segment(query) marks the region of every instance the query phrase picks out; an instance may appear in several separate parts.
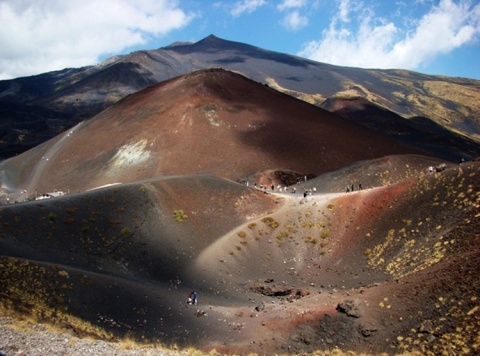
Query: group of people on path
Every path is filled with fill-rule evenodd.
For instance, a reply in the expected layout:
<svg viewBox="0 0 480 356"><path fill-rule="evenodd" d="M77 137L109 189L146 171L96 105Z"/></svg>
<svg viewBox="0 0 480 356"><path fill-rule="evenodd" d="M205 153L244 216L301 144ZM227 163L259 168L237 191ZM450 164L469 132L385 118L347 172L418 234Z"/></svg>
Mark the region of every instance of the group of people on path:
<svg viewBox="0 0 480 356"><path fill-rule="evenodd" d="M279 193L287 193L288 191L288 187L286 186L278 185L275 187L273 183L270 187L271 191L273 192L277 191ZM313 189L305 189L304 192L304 197L306 197L306 195L311 195L316 193L317 192L316 187L311 188ZM265 184L261 184L257 186L257 183L254 183L254 188L266 191L270 188ZM292 194L296 194L297 190L296 186L294 186L290 189ZM248 181L246 185L248 186Z"/></svg>
<svg viewBox="0 0 480 356"><path fill-rule="evenodd" d="M355 190L354 185L355 184L350 184L352 185L347 185L346 190L347 193L352 192ZM358 185L358 190L362 190L362 185L360 182Z"/></svg>

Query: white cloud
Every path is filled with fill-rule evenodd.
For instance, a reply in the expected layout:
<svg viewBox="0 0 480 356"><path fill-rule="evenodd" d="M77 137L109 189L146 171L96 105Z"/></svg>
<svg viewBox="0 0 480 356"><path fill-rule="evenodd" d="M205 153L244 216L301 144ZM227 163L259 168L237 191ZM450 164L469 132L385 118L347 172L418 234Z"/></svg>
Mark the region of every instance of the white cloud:
<svg viewBox="0 0 480 356"><path fill-rule="evenodd" d="M260 7L266 4L265 0L242 0L244 1L239 1L235 3L231 11L231 15L237 17L241 15L246 12L250 13L256 10Z"/></svg>
<svg viewBox="0 0 480 356"><path fill-rule="evenodd" d="M347 23L351 21L350 16L351 12L358 12L365 11L369 14L370 10L364 6L362 1L352 0L337 0L338 6L338 12L335 21L339 21Z"/></svg>
<svg viewBox="0 0 480 356"><path fill-rule="evenodd" d="M0 35L0 79L36 74L68 67L77 67L96 63L102 54L119 52L129 47L146 43L152 37L161 36L175 29L179 29L189 23L192 17L179 8L178 1L160 0L144 0L140 1L118 0L99 1L93 0L47 0L43 1L27 0L0 0L0 21L2 28Z"/></svg>
<svg viewBox="0 0 480 356"><path fill-rule="evenodd" d="M298 55L319 61L340 65L376 68L396 68L417 69L440 54L445 54L480 37L480 5L462 0L456 2L451 0L441 0L437 6L432 6L429 11L420 18L412 22L416 27L408 29L401 28L392 22L385 19L375 18L373 10L362 7L356 7L358 23L345 23L350 20L349 12L352 8L349 0L341 0L338 14L331 20L329 28L323 32L320 40L309 42Z"/></svg>
<svg viewBox="0 0 480 356"><path fill-rule="evenodd" d="M301 8L302 7L306 5L306 0L284 0L279 4L277 6L277 10L282 11L289 9Z"/></svg>
<svg viewBox="0 0 480 356"><path fill-rule="evenodd" d="M306 26L308 23L308 18L304 16L300 15L298 11L293 11L291 12L290 12L286 15L285 16L283 20L283 26L291 30L297 30L301 28Z"/></svg>
<svg viewBox="0 0 480 356"><path fill-rule="evenodd" d="M344 22L348 22L349 20L349 14L350 10L349 6L350 4L350 0L341 0L339 4L339 12L338 16L340 20Z"/></svg>
<svg viewBox="0 0 480 356"><path fill-rule="evenodd" d="M309 22L308 17L300 14L299 9L307 5L307 0L284 0L279 4L277 6L277 10L281 12L286 12L283 18L282 23L285 28L289 30L297 30L306 26Z"/></svg>

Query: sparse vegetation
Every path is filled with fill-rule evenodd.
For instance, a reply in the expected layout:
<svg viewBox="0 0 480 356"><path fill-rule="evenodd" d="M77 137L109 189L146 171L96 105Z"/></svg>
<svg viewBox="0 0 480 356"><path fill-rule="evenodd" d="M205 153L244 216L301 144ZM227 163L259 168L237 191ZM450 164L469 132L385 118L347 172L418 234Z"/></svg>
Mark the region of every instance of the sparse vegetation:
<svg viewBox="0 0 480 356"><path fill-rule="evenodd" d="M151 261L160 256L170 262L196 261L190 267L203 266L196 272L213 292L209 295L210 321L215 320L218 312L225 312L222 318L230 329L236 327L232 319L240 309L246 310L243 320L252 328L258 327L259 315L267 327L262 329L270 339L271 315L282 316L295 333L303 338L291 340L284 336L285 346L292 341L295 350L302 350L302 343L310 345L329 336L332 347L344 346L354 350L355 344L344 336L351 331L357 340L379 341L369 336L378 331L362 329L368 323L382 327L381 349L397 353L445 354L452 350L465 355L477 351L479 326L476 273L478 262L476 249L480 201L478 186L461 175L431 174L421 182L414 178L405 183L357 194L335 196L335 200L328 201L319 196L316 207L312 202L287 204L295 199L285 199L286 203L274 205L270 196L260 195L266 204L249 213L235 211L233 220L226 214L234 210L225 193L220 192L208 207L191 203L191 223L183 226L187 231L196 230L194 243L171 231L185 230L174 222L189 219L182 210L173 210L173 216L158 214L163 220L160 225L154 225L138 211L131 212L128 204L119 193L115 202L126 207L123 212L103 199L102 204L84 212L82 208L69 208L66 204L50 205L38 212L39 220L20 213L22 206L1 209L0 237L8 244L12 236L41 248L47 244L49 251L59 251L53 266L42 266L30 261L0 259L0 274L3 289L0 300L24 313L31 311L40 320L50 320L71 327L62 315L74 310L75 293L103 293L100 297L119 296L120 306L123 292L119 278L110 278L111 274L131 276L134 272L140 276L136 283L153 275ZM275 303L268 304L265 313L251 313L250 300L229 310L219 308L210 301L241 292L246 279L255 284L257 280L278 292L287 291L293 284L315 295L315 301L296 302L296 297L273 295ZM363 301L368 312L354 321L355 327L349 331L347 322L341 325L346 328L340 335L327 334L337 330L332 318L319 318L315 308L332 307L338 298L347 296ZM145 308L138 328L134 317L122 348L131 349L142 343L143 330L150 331L151 315L169 318L168 314ZM174 247L166 255L163 246L152 248L152 239L143 237L150 231L161 231L163 241ZM176 300L167 306L181 323L187 313L195 312ZM144 299L153 305L156 301L144 289L132 307L141 310ZM37 222L41 233L30 240L31 231ZM92 264L93 275L81 263L81 257ZM137 249L146 255L145 261L135 261ZM75 269L67 267L70 256L77 259ZM311 321L315 323L315 340L309 336ZM202 225L202 219L215 227L213 232ZM109 273L107 285L102 278L102 268ZM124 326L119 323L105 329L115 331ZM45 217L49 211L56 217L52 220ZM126 241L120 238L134 235L135 239ZM225 214L220 213L218 205L223 205ZM102 210L105 206L113 208L107 211ZM392 180L396 174L392 167Z"/></svg>
<svg viewBox="0 0 480 356"><path fill-rule="evenodd" d="M187 214L182 210L174 210L173 213L173 219L174 217L175 221L180 222L186 221L188 218Z"/></svg>
<svg viewBox="0 0 480 356"><path fill-rule="evenodd" d="M271 228L274 229L278 227L279 225L280 224L271 217L266 217L261 220L261 221L266 224Z"/></svg>
<svg viewBox="0 0 480 356"><path fill-rule="evenodd" d="M133 236L133 232L127 227L123 227L120 231L120 235L124 238L128 238L132 236Z"/></svg>

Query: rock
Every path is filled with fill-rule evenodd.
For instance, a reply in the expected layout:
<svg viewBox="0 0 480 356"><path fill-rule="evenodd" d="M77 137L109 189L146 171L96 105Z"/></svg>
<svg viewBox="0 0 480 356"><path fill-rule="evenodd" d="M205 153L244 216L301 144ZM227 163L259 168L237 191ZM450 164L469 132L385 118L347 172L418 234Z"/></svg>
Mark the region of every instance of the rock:
<svg viewBox="0 0 480 356"><path fill-rule="evenodd" d="M340 312L345 314L350 317L358 318L360 317L360 313L355 305L354 301L349 300L344 302L337 305L336 310Z"/></svg>
<svg viewBox="0 0 480 356"><path fill-rule="evenodd" d="M265 304L263 303L261 304L260 304L256 306L255 306L254 310L258 312L263 311L265 308Z"/></svg>
<svg viewBox="0 0 480 356"><path fill-rule="evenodd" d="M421 333L429 334L433 334L433 324L431 320L426 320L422 322L422 323L418 328L418 332Z"/></svg>
<svg viewBox="0 0 480 356"><path fill-rule="evenodd" d="M196 311L195 315L198 317L207 316L207 313L203 310L200 309Z"/></svg>
<svg viewBox="0 0 480 356"><path fill-rule="evenodd" d="M375 328L368 328L361 325L359 327L359 332L362 336L367 337L371 336L371 335L377 331L377 329Z"/></svg>

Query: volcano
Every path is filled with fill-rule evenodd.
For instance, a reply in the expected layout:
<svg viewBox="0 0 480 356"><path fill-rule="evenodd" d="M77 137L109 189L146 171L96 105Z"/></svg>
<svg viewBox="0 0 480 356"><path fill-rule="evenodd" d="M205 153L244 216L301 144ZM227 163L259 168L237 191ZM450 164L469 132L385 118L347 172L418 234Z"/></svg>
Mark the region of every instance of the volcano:
<svg viewBox="0 0 480 356"><path fill-rule="evenodd" d="M77 336L114 341L133 339L139 344L163 345L163 349L194 348L195 352L231 354L402 354L478 354L480 237L480 161L449 162L425 146L418 147L407 140L395 140L390 133L369 129L351 120L292 97L233 72L212 68L171 79L126 97L90 119L35 148L0 163L2 198L10 200L0 208L0 306L3 313L31 317ZM65 195L34 201L37 194L62 190ZM197 304L188 304L188 297L194 290L198 296ZM15 347L0 343L0 352L11 353ZM425 140L432 133L424 129Z"/></svg>

